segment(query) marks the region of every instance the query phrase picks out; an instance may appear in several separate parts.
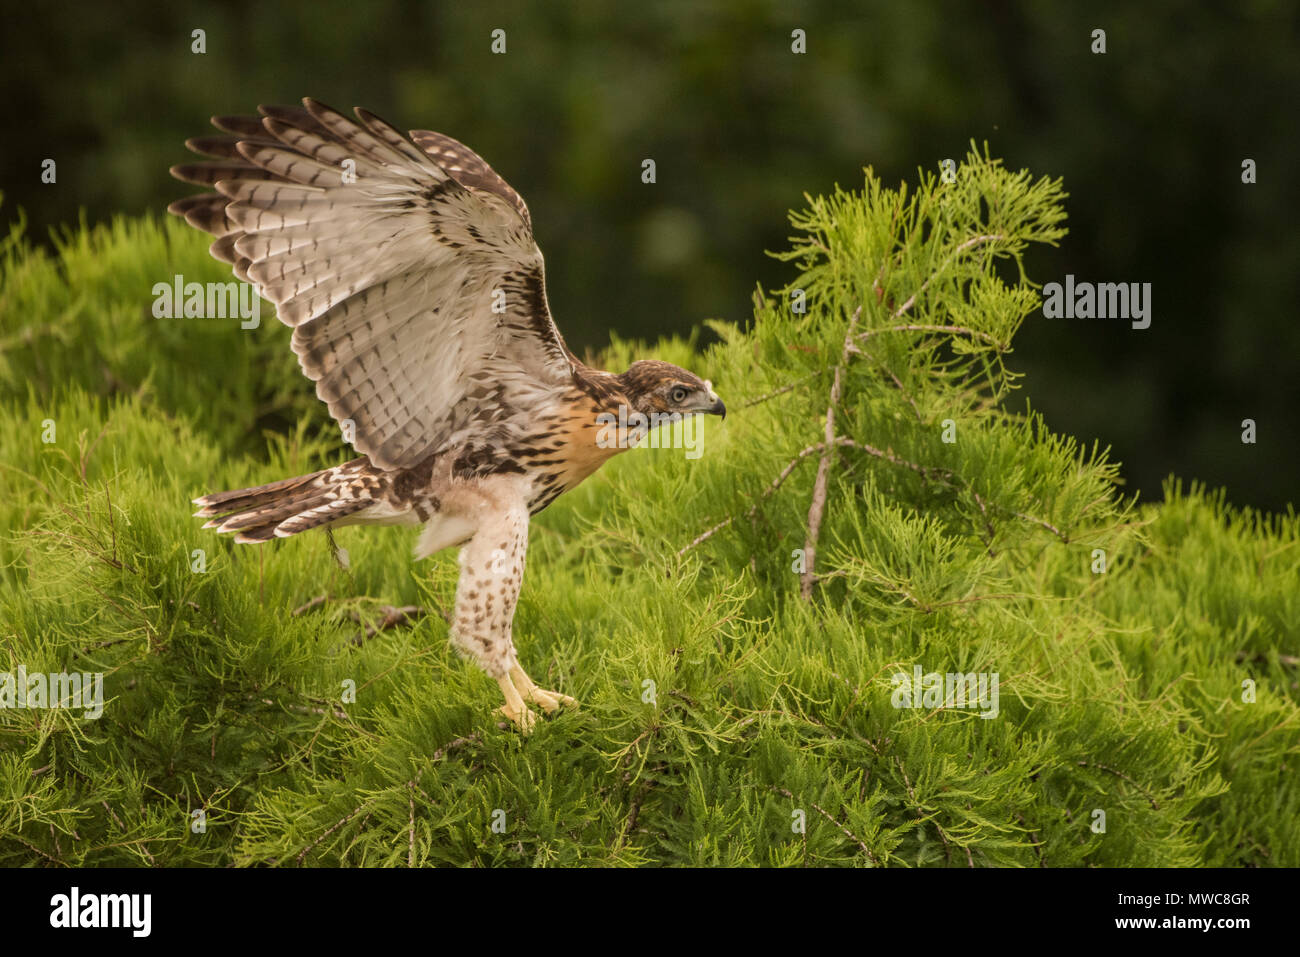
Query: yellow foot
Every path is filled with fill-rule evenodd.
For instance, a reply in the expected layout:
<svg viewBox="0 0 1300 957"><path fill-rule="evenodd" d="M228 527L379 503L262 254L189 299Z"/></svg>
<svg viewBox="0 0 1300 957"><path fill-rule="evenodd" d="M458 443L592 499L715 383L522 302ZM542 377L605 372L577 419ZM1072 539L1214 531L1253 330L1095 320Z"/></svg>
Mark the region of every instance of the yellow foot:
<svg viewBox="0 0 1300 957"><path fill-rule="evenodd" d="M538 687L519 665L515 664L511 669L510 676L523 698L528 701L537 704L548 714L552 713L561 707L576 708L579 703L573 698L558 692L550 691Z"/></svg>
<svg viewBox="0 0 1300 957"><path fill-rule="evenodd" d="M514 723L522 732L527 733L531 731L536 720L535 716L527 706L512 682L510 676L503 676L497 679L506 701L498 710Z"/></svg>

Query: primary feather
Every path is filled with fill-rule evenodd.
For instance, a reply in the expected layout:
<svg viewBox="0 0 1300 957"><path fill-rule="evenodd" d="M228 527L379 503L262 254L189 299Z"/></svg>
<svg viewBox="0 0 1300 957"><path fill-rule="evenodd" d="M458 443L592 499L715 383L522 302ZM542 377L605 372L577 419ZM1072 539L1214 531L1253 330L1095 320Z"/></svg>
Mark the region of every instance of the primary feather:
<svg viewBox="0 0 1300 957"><path fill-rule="evenodd" d="M304 108L262 107L262 118L215 117L214 124L234 136L193 138L186 145L216 159L174 167L177 177L216 188L217 192L176 201L169 209L218 237L211 250L276 306L278 318L295 329L291 345L335 420L351 423L355 448L381 469L411 467L450 442L472 422L503 420L541 386L563 387L572 380L575 364L551 317L546 299L543 261L524 201L471 150L443 134L416 130L414 143L374 114L358 109L359 123L310 98ZM479 383L498 385L484 405Z"/></svg>

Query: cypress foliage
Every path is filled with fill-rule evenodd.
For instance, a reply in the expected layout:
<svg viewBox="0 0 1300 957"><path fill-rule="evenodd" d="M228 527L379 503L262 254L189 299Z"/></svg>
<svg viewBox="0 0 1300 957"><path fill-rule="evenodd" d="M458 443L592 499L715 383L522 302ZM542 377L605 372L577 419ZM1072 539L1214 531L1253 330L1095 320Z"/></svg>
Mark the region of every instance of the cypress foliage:
<svg viewBox="0 0 1300 957"><path fill-rule="evenodd" d="M343 460L346 453L295 366L280 325L152 318L148 289L178 272L198 282L228 278L184 226L143 220L65 234L53 259L35 252L17 229L4 244L0 304L0 672L103 672L106 703L98 720L69 709L0 709L0 865L536 865L1159 866L1300 864L1297 517L1231 508L1222 494L1171 480L1159 505L1123 497L1108 452L1053 433L1037 413L1012 414L1014 333L1040 300L1022 265L1026 248L1064 236L1061 182L1015 173L974 149L950 182L922 173L915 185L888 190L868 171L863 190L810 198L792 220L789 287L756 297L752 324L710 323L721 341L699 354L693 342L610 343L605 368L652 355L702 370L733 409L726 423L703 422L697 459L676 448L636 448L536 518L515 632L526 670L583 702L523 737L496 722L496 685L449 649L443 617L455 591L455 556L412 563L413 529L341 529L336 538L352 557L345 572L321 535L244 548L201 530L188 501L196 493L270 480ZM999 707L900 707L898 679L921 673L998 675ZM380 628L385 606L429 609L405 627Z"/></svg>

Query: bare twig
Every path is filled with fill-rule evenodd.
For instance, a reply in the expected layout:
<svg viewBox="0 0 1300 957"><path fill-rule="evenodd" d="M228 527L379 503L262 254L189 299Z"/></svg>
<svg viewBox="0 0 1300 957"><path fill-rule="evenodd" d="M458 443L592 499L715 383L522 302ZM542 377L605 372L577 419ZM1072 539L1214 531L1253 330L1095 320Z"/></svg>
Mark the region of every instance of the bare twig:
<svg viewBox="0 0 1300 957"><path fill-rule="evenodd" d="M1023 816L1017 813L1016 818L1026 829L1028 834L1031 839L1040 867L1047 867L1046 862L1042 850L1043 844L1038 834L1028 825Z"/></svg>
<svg viewBox="0 0 1300 957"><path fill-rule="evenodd" d="M127 833L127 828L121 819L107 802L102 800L101 805L107 810L123 833ZM141 849L148 858L151 864L156 865L156 861L142 838L137 841L131 843L139 843Z"/></svg>
<svg viewBox="0 0 1300 957"><path fill-rule="evenodd" d="M1061 539L1065 544L1070 542L1068 535L1046 521L1020 512L1015 512L1014 516L1031 523L1036 524L1048 530Z"/></svg>
<svg viewBox="0 0 1300 957"><path fill-rule="evenodd" d="M830 462L835 441L835 411L841 396L843 371L853 346L853 337L863 308L859 305L851 317L845 337L840 361L835 370L826 414L825 433L822 456L819 463L808 515L808 529L804 551L805 571L801 574L800 595L805 600L810 600L815 580L815 559L820 529L825 509Z"/></svg>
<svg viewBox="0 0 1300 957"><path fill-rule="evenodd" d="M866 443L861 443L845 438L837 440L837 444L856 449L899 466L908 468L928 479L938 481L951 488L958 488L953 472L945 468L923 466L913 462L899 458L890 451L878 449Z"/></svg>
<svg viewBox="0 0 1300 957"><path fill-rule="evenodd" d="M111 807L106 800L101 800L101 804L109 813L122 831L127 831L126 827L120 818Z"/></svg>
<svg viewBox="0 0 1300 957"><path fill-rule="evenodd" d="M300 714L312 714L320 716L330 714L341 720L347 720L351 717L340 707L326 700L313 697L307 699L318 703L317 707L294 703L279 703L269 698L259 698L255 695L248 695L245 700L257 700L266 705L273 707L278 705L289 711Z"/></svg>
<svg viewBox="0 0 1300 957"><path fill-rule="evenodd" d="M865 443L859 443L846 436L837 436L832 446L853 448L902 467L906 467L929 479L938 481L949 487L956 488L953 473L943 468L923 466L900 458L888 451L883 451ZM825 451L827 447L824 442L808 446L802 450L787 464L754 504L741 517L751 518L756 514L761 502L775 493L801 462L811 455ZM679 556L696 547L735 521L736 516L731 516L711 527L677 552Z"/></svg>
<svg viewBox="0 0 1300 957"><path fill-rule="evenodd" d="M384 616L377 622L366 626L363 631L352 637L352 643L359 645L381 631L411 623L428 613L421 606L382 606L378 609ZM351 616L354 621L360 622L360 615L356 612L352 612Z"/></svg>
<svg viewBox="0 0 1300 957"><path fill-rule="evenodd" d="M752 518L756 513L761 502L772 495L794 471L798 464L811 455L821 451L826 447L822 442L805 448L787 464L769 486L759 497L758 501L745 512L743 517ZM686 546L678 551L679 556L702 543L722 529L733 523L735 515L726 519L707 530ZM836 444L841 445L851 444L851 440L844 438L836 439Z"/></svg>
<svg viewBox="0 0 1300 957"><path fill-rule="evenodd" d="M454 739L435 751L430 757L431 762L439 760L451 751L471 743L478 743L481 739L481 735L476 732L466 736Z"/></svg>
<svg viewBox="0 0 1300 957"><path fill-rule="evenodd" d="M318 607L331 599L330 595L327 593L318 596L310 600L306 603L294 609L291 614L294 616L299 616L313 609Z"/></svg>
<svg viewBox="0 0 1300 957"><path fill-rule="evenodd" d="M613 850L617 851L622 848L631 834L636 828L641 807L648 793L654 786L654 780L646 780L638 788L633 798L629 815L615 840Z"/></svg>
<svg viewBox="0 0 1300 957"><path fill-rule="evenodd" d="M359 805L352 811L321 834L297 856L296 863L301 864L308 853L330 835L346 824L371 803L367 801Z"/></svg>
<svg viewBox="0 0 1300 957"><path fill-rule="evenodd" d="M12 839L25 846L30 850L36 853L50 861L61 866L65 865L64 861L51 855L37 846L32 844L20 837L13 835Z"/></svg>
<svg viewBox="0 0 1300 957"><path fill-rule="evenodd" d="M980 511L983 518L984 525L988 535L986 545L991 556L992 553L992 544L996 534L981 496L972 487L971 492Z"/></svg>
<svg viewBox="0 0 1300 957"><path fill-rule="evenodd" d="M766 401L793 390L803 384L819 376L822 373L813 373L767 394L746 401L739 406L740 409L748 408Z"/></svg>
<svg viewBox="0 0 1300 957"><path fill-rule="evenodd" d="M1257 653L1252 655L1243 650L1239 650L1235 655L1235 661L1240 664L1248 660L1254 663L1259 663L1268 661L1267 656ZM1291 655L1283 653L1278 653L1277 658L1278 662L1283 665L1292 667L1300 665L1300 656ZM32 772L33 776L39 772Z"/></svg>
<svg viewBox="0 0 1300 957"><path fill-rule="evenodd" d="M691 542L682 548L678 550L677 555L680 556L701 544L719 531L733 523L735 517L733 516L725 519L721 522L708 529Z"/></svg>
<svg viewBox="0 0 1300 957"><path fill-rule="evenodd" d="M414 785L412 781L408 786L409 818L408 867L414 867L415 832Z"/></svg>

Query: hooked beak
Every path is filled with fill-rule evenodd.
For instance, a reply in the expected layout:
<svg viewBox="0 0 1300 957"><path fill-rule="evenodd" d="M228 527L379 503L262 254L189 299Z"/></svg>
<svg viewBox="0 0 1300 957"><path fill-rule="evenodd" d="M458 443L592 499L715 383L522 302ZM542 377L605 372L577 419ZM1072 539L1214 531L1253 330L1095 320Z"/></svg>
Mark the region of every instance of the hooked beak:
<svg viewBox="0 0 1300 957"><path fill-rule="evenodd" d="M704 384L707 395L707 399L711 404L705 407L701 407L697 410L705 414L717 415L725 420L726 414L726 407L723 402L713 390L711 381L706 380Z"/></svg>

